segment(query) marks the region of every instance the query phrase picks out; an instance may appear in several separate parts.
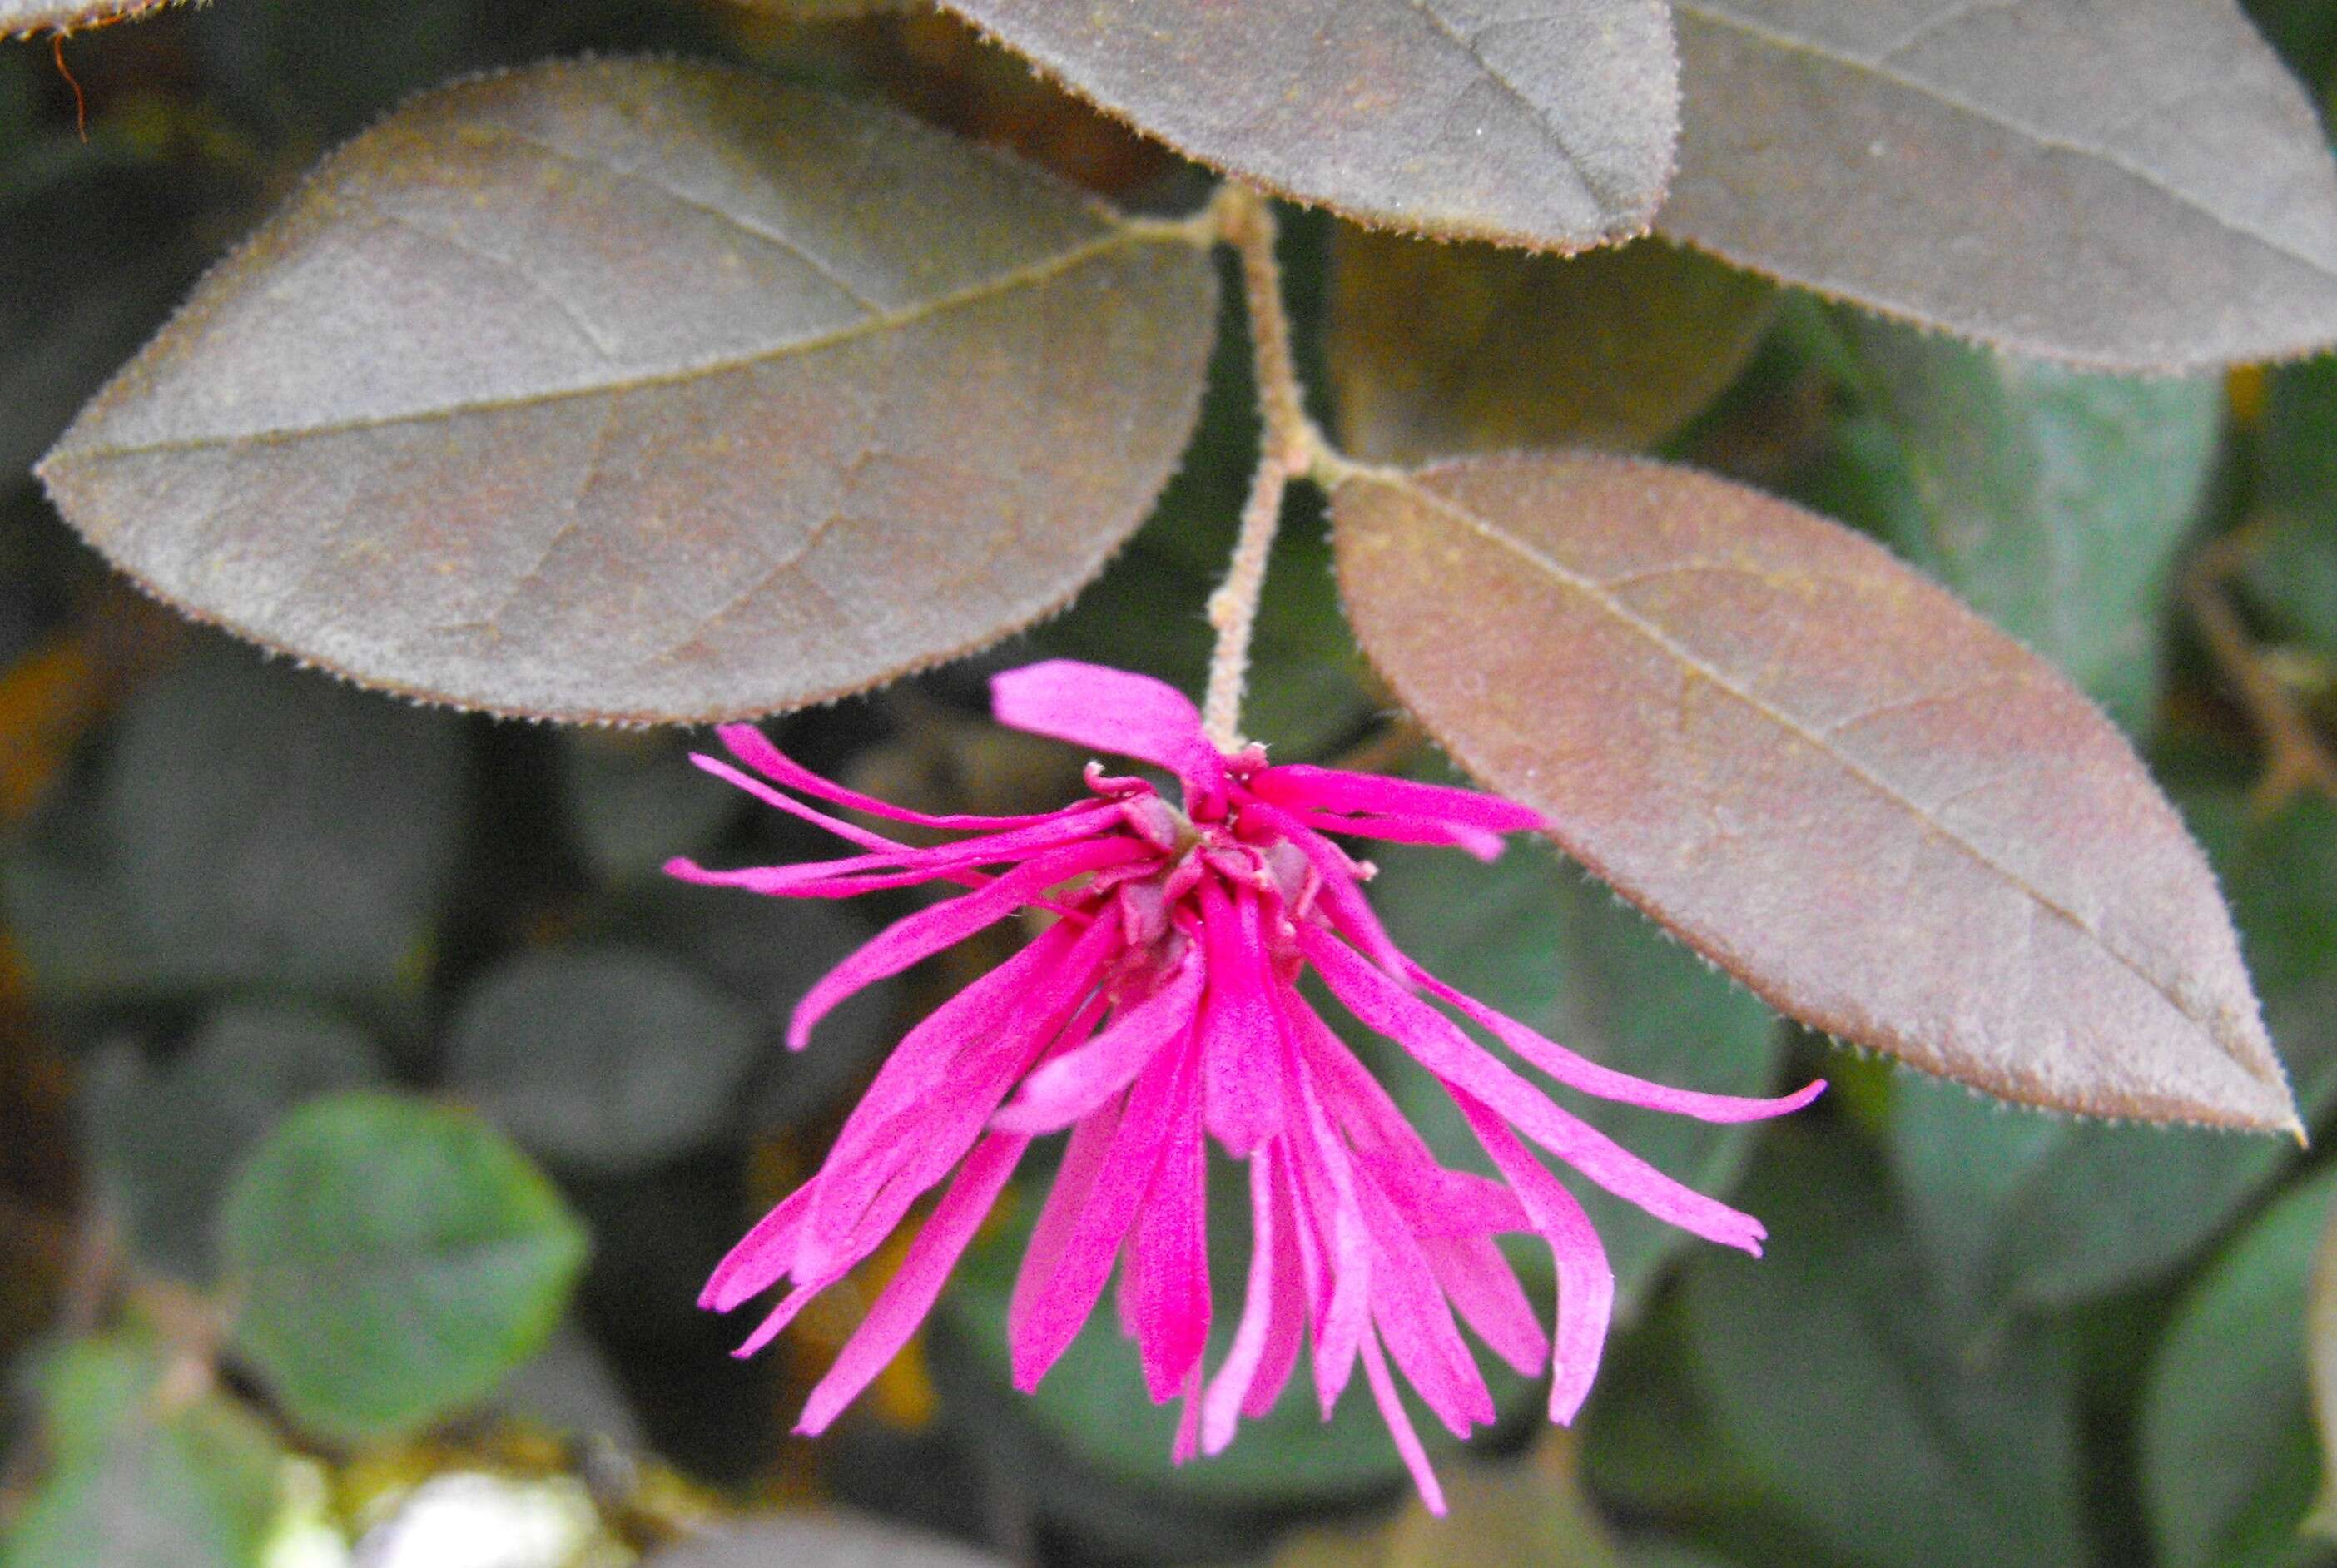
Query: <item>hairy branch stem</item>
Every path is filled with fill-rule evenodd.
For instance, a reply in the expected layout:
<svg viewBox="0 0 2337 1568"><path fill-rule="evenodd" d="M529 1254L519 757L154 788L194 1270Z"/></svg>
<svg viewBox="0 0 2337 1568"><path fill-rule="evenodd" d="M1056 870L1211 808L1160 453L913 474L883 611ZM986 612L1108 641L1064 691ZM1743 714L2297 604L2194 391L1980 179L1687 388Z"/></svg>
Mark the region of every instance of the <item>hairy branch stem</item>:
<svg viewBox="0 0 2337 1568"><path fill-rule="evenodd" d="M1254 189L1228 180L1211 204L1217 234L1239 255L1252 346L1254 377L1264 429L1258 458L1227 575L1208 602L1208 612L1217 637L1203 709L1205 732L1222 751L1240 746L1239 721L1257 614L1271 551L1289 482L1327 470L1337 460L1305 410L1303 390L1293 358L1290 328L1276 250L1277 229L1268 200Z"/></svg>

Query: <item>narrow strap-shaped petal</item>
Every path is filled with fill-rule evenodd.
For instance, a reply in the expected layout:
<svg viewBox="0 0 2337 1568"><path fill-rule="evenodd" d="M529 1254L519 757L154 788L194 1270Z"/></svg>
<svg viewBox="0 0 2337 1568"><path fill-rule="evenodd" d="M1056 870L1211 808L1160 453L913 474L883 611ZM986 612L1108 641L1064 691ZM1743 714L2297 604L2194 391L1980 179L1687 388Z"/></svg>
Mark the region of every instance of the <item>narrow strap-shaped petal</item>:
<svg viewBox="0 0 2337 1568"><path fill-rule="evenodd" d="M915 811L844 787L816 773L786 757L753 724L738 723L719 726L717 735L738 760L778 783L808 795L886 819L933 828L988 830L1036 825L1060 814L1052 812L1016 816L991 816L963 814L935 815Z"/></svg>
<svg viewBox="0 0 2337 1568"><path fill-rule="evenodd" d="M1084 1325L1110 1275L1112 1264L1171 1132L1180 1097L1193 1092L1188 1052L1159 1054L1137 1080L1090 1191L1051 1276L1030 1294L1023 1360L1016 1368L1017 1387L1032 1392Z"/></svg>
<svg viewBox="0 0 2337 1568"><path fill-rule="evenodd" d="M1205 982L1202 965L1189 955L1160 989L1120 1014L1086 1044L1047 1063L1025 1079L1015 1099L992 1119L996 1128L1034 1135L1053 1132L1080 1120L1130 1083L1159 1050L1189 1033L1194 1025Z"/></svg>
<svg viewBox="0 0 2337 1568"><path fill-rule="evenodd" d="M1212 1456L1225 1450L1234 1435L1240 1410L1259 1369L1272 1326L1276 1290L1275 1274L1282 1249L1275 1229L1274 1163L1265 1150L1247 1162L1252 1221L1251 1249L1241 1317L1223 1363L1208 1383L1202 1403L1200 1438L1202 1450Z"/></svg>
<svg viewBox="0 0 2337 1568"><path fill-rule="evenodd" d="M792 1263L797 1238L812 1202L812 1184L806 1181L766 1214L721 1259L704 1286L698 1302L700 1308L726 1312L768 1288L786 1274Z"/></svg>
<svg viewBox="0 0 2337 1568"><path fill-rule="evenodd" d="M1245 783L1257 798L1296 809L1429 818L1500 834L1540 828L1545 825L1540 814L1529 808L1489 793L1398 778L1306 764L1269 767L1252 775Z"/></svg>
<svg viewBox="0 0 2337 1568"><path fill-rule="evenodd" d="M1182 1465L1198 1455L1201 1416L1202 1375L1198 1358L1188 1371L1182 1391L1183 1402L1178 1425L1172 1442L1171 1461L1173 1465Z"/></svg>
<svg viewBox="0 0 2337 1568"><path fill-rule="evenodd" d="M1611 1318L1615 1288L1613 1270L1597 1231L1578 1200L1539 1160L1522 1146L1497 1114L1465 1092L1447 1088L1497 1169L1519 1194L1536 1227L1551 1249L1558 1279L1558 1297L1552 1350L1553 1378L1550 1398L1550 1419L1562 1425L1570 1424L1593 1386Z"/></svg>
<svg viewBox="0 0 2337 1568"><path fill-rule="evenodd" d="M1337 998L1368 1026L1395 1040L1424 1067L1446 1083L1465 1089L1501 1114L1505 1121L1613 1193L1694 1234L1758 1255L1764 1230L1757 1220L1677 1181L1551 1102L1465 1034L1457 1024L1367 963L1337 939L1311 927L1301 927L1300 946Z"/></svg>
<svg viewBox="0 0 2337 1568"><path fill-rule="evenodd" d="M1320 1262L1326 1286L1315 1328L1315 1372L1318 1400L1326 1420L1352 1371L1357 1348L1367 1331L1372 1279L1369 1247L1348 1158L1305 1070L1293 1053L1286 1053L1290 1096L1298 1112L1291 1145L1303 1209L1311 1214L1317 1228Z"/></svg>
<svg viewBox="0 0 2337 1568"><path fill-rule="evenodd" d="M810 1396L796 1430L813 1436L825 1430L908 1341L933 1306L947 1279L1026 1149L1029 1140L1013 1134L991 1133L975 1147L937 1207L916 1235L900 1266Z"/></svg>
<svg viewBox="0 0 2337 1568"><path fill-rule="evenodd" d="M1427 817L1387 814L1345 815L1292 808L1288 816L1319 831L1378 838L1385 841L1459 848L1482 862L1498 860L1507 846L1498 833Z"/></svg>
<svg viewBox="0 0 2337 1568"><path fill-rule="evenodd" d="M1376 1336L1366 1336L1360 1350L1372 1395L1403 1463L1430 1514L1442 1517L1446 1514L1446 1504L1436 1477L1390 1375Z"/></svg>
<svg viewBox="0 0 2337 1568"><path fill-rule="evenodd" d="M768 805L823 828L836 836L871 851L900 850L907 848L894 839L817 809L712 756L693 752L689 760L701 770L727 781Z"/></svg>
<svg viewBox="0 0 2337 1568"><path fill-rule="evenodd" d="M1090 1200L1120 1124L1121 1106L1110 1101L1076 1123L1020 1264L1009 1304L1007 1327L1011 1366L1016 1387L1035 1388L1045 1369L1032 1326L1033 1307L1055 1275Z"/></svg>
<svg viewBox="0 0 2337 1568"><path fill-rule="evenodd" d="M1271 1412L1296 1368L1308 1325L1303 1242L1305 1230L1297 1216L1286 1134L1275 1140L1257 1158L1269 1165L1273 1195L1273 1301L1266 1346L1240 1407L1242 1415L1256 1420Z"/></svg>
<svg viewBox="0 0 2337 1568"><path fill-rule="evenodd" d="M1198 1365L1207 1346L1211 1313L1206 1233L1206 1153L1198 1094L1188 1093L1178 1109L1128 1240L1123 1264L1124 1299L1133 1308L1132 1332L1149 1396L1158 1405L1176 1396Z"/></svg>
<svg viewBox="0 0 2337 1568"><path fill-rule="evenodd" d="M1422 1250L1455 1310L1501 1359L1522 1377L1538 1377L1548 1365L1550 1347L1535 1319L1530 1302L1500 1248L1487 1237L1421 1237Z"/></svg>
<svg viewBox="0 0 2337 1568"><path fill-rule="evenodd" d="M709 872L680 859L675 875L704 884L737 886L774 897L846 897L943 879L984 866L1024 859L1043 851L1110 833L1120 824L1120 813L1100 802L1038 825L928 848L907 848L835 859Z"/></svg>
<svg viewBox="0 0 2337 1568"><path fill-rule="evenodd" d="M1211 817L1221 811L1227 784L1224 760L1202 731L1199 711L1178 689L1147 676L1074 661L1058 659L1003 672L992 680L993 714L1001 724L1100 750L1151 762L1178 775L1196 809Z"/></svg>
<svg viewBox="0 0 2337 1568"><path fill-rule="evenodd" d="M1815 1080L1792 1094L1773 1098L1739 1097L1678 1089L1647 1081L1584 1058L1525 1024L1442 982L1415 963L1408 965L1411 979L1493 1034L1530 1064L1567 1086L1603 1099L1717 1123L1745 1122L1783 1115L1805 1106L1825 1090L1825 1080Z"/></svg>
<svg viewBox="0 0 2337 1568"><path fill-rule="evenodd" d="M1296 847L1315 868L1319 878L1318 903L1335 928L1391 973L1402 973L1408 962L1359 891L1352 861L1342 849L1288 813L1270 805L1256 804L1245 808L1245 817Z"/></svg>
<svg viewBox="0 0 2337 1568"><path fill-rule="evenodd" d="M1464 1439L1476 1424L1490 1424L1496 1416L1492 1400L1424 1255L1396 1213L1365 1174L1358 1173L1356 1187L1372 1252L1372 1316L1384 1348L1453 1436Z"/></svg>
<svg viewBox="0 0 2337 1568"><path fill-rule="evenodd" d="M1034 901L1050 887L1080 875L1148 856L1153 851L1131 838L1108 838L1080 843L1039 857L985 886L898 920L846 957L812 986L794 1011L787 1027L788 1048L802 1049L819 1019L851 995L963 941Z"/></svg>
<svg viewBox="0 0 2337 1568"><path fill-rule="evenodd" d="M797 1276L820 1269L850 1239L864 1232L863 1216L881 1192L893 1189L891 1204L901 1211L968 1150L1022 1070L1092 984L1114 936L1100 921L1084 928L1057 926L922 1020L895 1049L836 1137L816 1179L817 1189L797 1243ZM895 1178L914 1167L921 1179L902 1190Z"/></svg>
<svg viewBox="0 0 2337 1568"><path fill-rule="evenodd" d="M846 1270L839 1269L798 1282L743 1342L730 1353L736 1358L748 1359L759 1351L786 1328L810 1301L842 1277Z"/></svg>
<svg viewBox="0 0 2337 1568"><path fill-rule="evenodd" d="M1202 938L1208 970L1208 995L1200 1014L1204 1103L1209 1130L1237 1158L1246 1158L1280 1128L1283 1113L1276 1063L1280 1038L1260 900L1256 892L1244 887L1230 896L1216 877L1205 877L1196 891L1202 915Z"/></svg>

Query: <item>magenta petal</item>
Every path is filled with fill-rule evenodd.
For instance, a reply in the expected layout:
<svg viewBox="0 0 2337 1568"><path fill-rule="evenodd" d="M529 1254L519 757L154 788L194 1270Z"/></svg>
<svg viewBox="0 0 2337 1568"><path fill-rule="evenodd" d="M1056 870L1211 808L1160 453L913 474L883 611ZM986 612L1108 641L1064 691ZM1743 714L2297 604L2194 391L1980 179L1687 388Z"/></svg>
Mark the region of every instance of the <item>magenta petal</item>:
<svg viewBox="0 0 2337 1568"><path fill-rule="evenodd" d="M1087 1044L1044 1064L1025 1080L1016 1098L992 1119L994 1127L1034 1135L1051 1132L1081 1119L1132 1081L1159 1049L1191 1030L1205 982L1201 965L1188 957L1162 988L1121 1014Z"/></svg>
<svg viewBox="0 0 2337 1568"><path fill-rule="evenodd" d="M1276 1071L1280 1036L1259 898L1247 887L1230 898L1217 878L1208 877L1198 887L1209 990L1200 1017L1204 1101L1209 1131L1237 1158L1246 1158L1279 1129L1283 1114Z"/></svg>
<svg viewBox="0 0 2337 1568"><path fill-rule="evenodd" d="M1481 1099L1511 1124L1603 1187L1666 1221L1709 1240L1757 1254L1764 1231L1758 1221L1678 1182L1549 1101L1521 1077L1485 1052L1451 1020L1403 988L1333 937L1309 927L1300 930L1301 947L1334 993L1363 1023L1396 1041L1433 1075Z"/></svg>
<svg viewBox="0 0 2337 1568"><path fill-rule="evenodd" d="M1037 899L1048 889L1073 877L1150 856L1149 848L1131 839L1110 838L1080 843L1041 856L987 885L899 920L842 961L807 993L790 1018L787 1041L790 1049L802 1049L818 1019L851 995L964 940Z"/></svg>
<svg viewBox="0 0 2337 1568"><path fill-rule="evenodd" d="M800 862L728 872L676 872L689 880L740 886L768 896L839 897L914 885L949 877L983 866L1024 859L1040 852L1109 833L1120 820L1117 810L1100 803L1037 826L991 834L926 848L904 848L826 861Z"/></svg>
<svg viewBox="0 0 2337 1568"><path fill-rule="evenodd" d="M1015 1387L1027 1390L1036 1387L1046 1370L1042 1346L1033 1338L1032 1311L1057 1272L1090 1200L1120 1125L1120 1106L1108 1102L1076 1124L1066 1145L1065 1152L1019 1267L1009 1306L1007 1325L1011 1364Z"/></svg>
<svg viewBox="0 0 2337 1568"><path fill-rule="evenodd" d="M693 753L689 760L702 770L728 782L777 808L820 827L837 837L873 851L897 850L904 848L893 839L815 808L717 759L701 753Z"/></svg>
<svg viewBox="0 0 2337 1568"><path fill-rule="evenodd" d="M1156 1405L1174 1397L1199 1363L1208 1340L1211 1312L1206 1237L1206 1154L1198 1098L1188 1092L1167 1140L1128 1240L1124 1264L1124 1299L1133 1309L1133 1332L1149 1393Z"/></svg>
<svg viewBox="0 0 2337 1568"><path fill-rule="evenodd" d="M1491 1110L1463 1092L1452 1094L1491 1158L1521 1198L1536 1226L1552 1250L1559 1286L1550 1411L1552 1421L1569 1425L1593 1385L1611 1317L1616 1281L1602 1243L1579 1201L1517 1139Z"/></svg>
<svg viewBox="0 0 2337 1568"><path fill-rule="evenodd" d="M875 1223L886 1230L923 1191L940 1180L973 1143L1026 1063L1080 1002L1115 935L1105 922L1081 928L1059 925L923 1020L895 1049L838 1133L817 1178L817 1191L797 1246L797 1274L825 1268L843 1246Z"/></svg>
<svg viewBox="0 0 2337 1568"><path fill-rule="evenodd" d="M993 712L1000 723L1091 749L1153 763L1177 774L1198 806L1223 801L1226 787L1225 761L1202 732L1199 711L1178 689L1149 677L1075 661L1054 660L1003 672L992 678Z"/></svg>
<svg viewBox="0 0 2337 1568"><path fill-rule="evenodd" d="M753 724L735 723L719 727L717 732L725 746L742 762L790 789L885 819L935 828L994 829L1032 826L1061 815L1058 812L1018 816L933 815L911 810L839 785L787 759Z"/></svg>
<svg viewBox="0 0 2337 1568"><path fill-rule="evenodd" d="M1308 1323L1302 1226L1297 1216L1286 1137L1277 1140L1257 1158L1267 1163L1273 1190L1273 1299L1266 1340L1247 1393L1239 1403L1242 1416L1259 1418L1272 1410L1296 1367Z"/></svg>
<svg viewBox="0 0 2337 1568"><path fill-rule="evenodd" d="M1242 1313L1226 1357L1215 1377L1209 1380L1202 1404L1200 1439L1202 1450L1212 1456L1222 1451L1232 1439L1239 1413L1255 1379L1267 1343L1276 1298L1275 1269L1279 1253L1274 1221L1273 1162L1264 1152L1247 1162L1252 1219L1251 1250Z"/></svg>
<svg viewBox="0 0 2337 1568"><path fill-rule="evenodd" d="M1367 1332L1372 1279L1369 1244L1347 1155L1304 1072L1294 1065L1295 1096L1303 1119L1291 1142L1302 1214L1312 1217L1319 1244L1316 1250L1324 1281L1315 1331L1314 1367L1318 1401L1326 1420L1352 1371L1357 1348Z"/></svg>
<svg viewBox="0 0 2337 1568"><path fill-rule="evenodd" d="M731 1352L733 1357L745 1359L758 1353L787 1327L809 1301L842 1277L841 1270L799 1283L773 1309L745 1341Z"/></svg>
<svg viewBox="0 0 2337 1568"><path fill-rule="evenodd" d="M943 1200L916 1235L900 1266L808 1399L796 1431L813 1436L823 1431L907 1343L933 1306L949 1275L1021 1158L1028 1141L1019 1136L994 1133L984 1138L967 1159Z"/></svg>
<svg viewBox="0 0 2337 1568"><path fill-rule="evenodd" d="M1505 850L1504 839L1490 831L1422 817L1393 815L1346 816L1292 809L1291 818L1316 830L1379 838L1386 841L1461 848L1483 862L1497 860Z"/></svg>
<svg viewBox="0 0 2337 1568"><path fill-rule="evenodd" d="M1401 1457L1430 1514L1442 1517L1446 1512L1446 1504L1432 1466L1391 1378L1377 1338L1367 1338L1361 1348L1365 1373L1372 1394Z"/></svg>
<svg viewBox="0 0 2337 1568"><path fill-rule="evenodd" d="M1181 1390L1184 1401L1178 1427L1172 1443L1171 1460L1173 1465L1182 1465L1198 1454L1201 1416L1202 1377L1198 1357Z"/></svg>
<svg viewBox="0 0 2337 1568"><path fill-rule="evenodd" d="M1545 824L1539 812L1500 797L1468 789L1343 769L1302 764L1266 768L1247 779L1247 787L1261 799L1302 810L1383 815L1429 818L1499 834L1540 828Z"/></svg>
<svg viewBox="0 0 2337 1568"><path fill-rule="evenodd" d="M1430 1406L1456 1437L1465 1438L1474 1424L1491 1424L1496 1416L1492 1400L1424 1254L1396 1212L1366 1177L1356 1183L1372 1249L1373 1317L1385 1348Z"/></svg>
<svg viewBox="0 0 2337 1568"><path fill-rule="evenodd" d="M1051 1276L1029 1294L1024 1342L1016 1372L1018 1388L1032 1391L1084 1325L1110 1277L1113 1262L1171 1133L1181 1099L1193 1092L1188 1053L1160 1053L1138 1078L1092 1188Z"/></svg>
<svg viewBox="0 0 2337 1568"><path fill-rule="evenodd" d="M1440 980L1415 964L1409 965L1411 978L1496 1036L1528 1063L1565 1085L1601 1098L1716 1123L1735 1123L1771 1118L1798 1110L1816 1098L1827 1085L1818 1079L1792 1094L1775 1098L1739 1097L1682 1090L1651 1083L1589 1060Z"/></svg>
<svg viewBox="0 0 2337 1568"><path fill-rule="evenodd" d="M1268 805L1254 804L1245 808L1244 816L1284 838L1302 853L1320 878L1317 897L1335 927L1392 973L1403 973L1409 961L1398 949L1360 892L1353 862L1339 848L1286 812Z"/></svg>
<svg viewBox="0 0 2337 1568"><path fill-rule="evenodd" d="M1535 1319L1530 1302L1500 1248L1486 1237L1444 1238L1423 1236L1421 1245L1439 1282L1461 1317L1503 1361L1524 1377L1538 1377L1547 1367L1550 1348Z"/></svg>
<svg viewBox="0 0 2337 1568"><path fill-rule="evenodd" d="M790 1268L798 1234L812 1200L812 1182L806 1182L766 1214L724 1257L709 1278L698 1300L700 1308L727 1312L776 1283Z"/></svg>

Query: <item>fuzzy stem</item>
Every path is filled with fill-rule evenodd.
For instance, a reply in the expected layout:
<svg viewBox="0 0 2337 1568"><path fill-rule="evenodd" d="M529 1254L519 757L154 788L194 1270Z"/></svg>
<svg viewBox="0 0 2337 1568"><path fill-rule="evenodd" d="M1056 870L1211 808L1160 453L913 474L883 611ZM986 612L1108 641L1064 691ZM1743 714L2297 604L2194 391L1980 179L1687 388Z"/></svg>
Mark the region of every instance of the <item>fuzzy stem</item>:
<svg viewBox="0 0 2337 1568"><path fill-rule="evenodd" d="M1223 751L1240 746L1239 720L1257 608L1287 485L1294 477L1310 475L1328 458L1328 448L1304 408L1303 390L1296 368L1276 247L1276 223L1267 200L1253 188L1228 181L1212 203L1217 233L1240 258L1253 353L1253 372L1264 429L1259 456L1227 575L1208 603L1208 614L1217 636L1203 709L1205 733Z"/></svg>

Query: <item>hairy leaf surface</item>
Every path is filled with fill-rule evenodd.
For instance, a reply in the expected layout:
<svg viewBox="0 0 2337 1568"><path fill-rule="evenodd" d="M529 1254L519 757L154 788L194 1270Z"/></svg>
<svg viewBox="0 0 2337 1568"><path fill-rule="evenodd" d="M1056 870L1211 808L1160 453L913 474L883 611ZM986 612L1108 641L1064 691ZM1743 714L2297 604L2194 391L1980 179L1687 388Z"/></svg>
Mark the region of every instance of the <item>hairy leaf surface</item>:
<svg viewBox="0 0 2337 1568"><path fill-rule="evenodd" d="M1866 539L1793 506L1710 476L1629 460L1589 456L1462 460L1414 473L1361 471L1335 494L1340 575L1360 641L1401 698L1478 778L1544 812L1567 849L1731 974L1803 1022L2012 1100L2103 1114L2287 1130L2295 1118L2211 872L2198 849L2117 730L2049 666Z"/></svg>
<svg viewBox="0 0 2337 1568"><path fill-rule="evenodd" d="M1063 603L1139 522L1191 428L1202 380L1215 284L1205 257L1173 226L1131 223L1024 169L881 109L677 63L591 62L472 82L415 102L342 151L90 407L42 466L60 507L112 560L181 607L375 686L499 711L583 720L705 719L767 711L851 691L993 640Z"/></svg>
<svg viewBox="0 0 2337 1568"><path fill-rule="evenodd" d="M1288 0L1233 5L1219 0L1149 0L1142 5L1070 0L951 0L949 5L1107 111L1200 161L1296 200L1325 205L1351 218L1438 235L1569 250L1644 232L1666 186L1678 132L1677 68L1668 15L1658 0L1555 0L1530 9L1460 0Z"/></svg>
<svg viewBox="0 0 2337 1568"><path fill-rule="evenodd" d="M2234 5L2214 0L1681 0L1677 11L1685 95L1680 167L1659 221L1665 232L1799 284L2029 354L2116 368L2182 368L2293 355L2337 338L2337 174L2311 103Z"/></svg>

